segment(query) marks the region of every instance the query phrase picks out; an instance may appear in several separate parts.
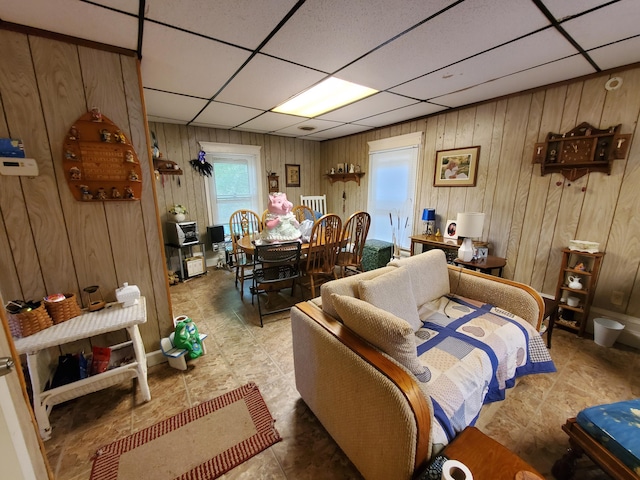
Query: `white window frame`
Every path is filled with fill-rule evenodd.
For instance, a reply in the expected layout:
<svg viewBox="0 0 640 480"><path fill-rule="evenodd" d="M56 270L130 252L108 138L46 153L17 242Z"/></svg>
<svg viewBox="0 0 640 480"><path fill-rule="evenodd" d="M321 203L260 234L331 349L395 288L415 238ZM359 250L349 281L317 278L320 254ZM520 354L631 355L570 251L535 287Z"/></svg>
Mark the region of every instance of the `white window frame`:
<svg viewBox="0 0 640 480"><path fill-rule="evenodd" d="M258 211L255 212L260 216L264 208L264 185L265 179L264 168L262 168L261 146L245 145L223 143L205 142L199 142L201 150L208 154L232 154L249 156L254 158L252 168L254 168L257 185L256 185L258 204ZM211 184L214 179L209 179L205 184L205 189L208 219L210 225L219 224L228 225L229 219L221 219L216 223L214 220L214 209Z"/></svg>
<svg viewBox="0 0 640 480"><path fill-rule="evenodd" d="M414 149L410 161L410 167L413 171L413 175L409 175L409 190L406 196L411 202L411 208L404 214L408 216L408 223L404 231L403 237L400 241L401 248L406 249L410 249L410 237L413 231L414 214L418 188L417 180L418 174L418 165L422 141L423 132L412 133L368 142L369 150L369 176L367 201L368 205L367 210L372 216L372 227L375 218L380 217L380 211L374 212L372 210L373 206L368 204L375 198L376 173L373 167L373 161L372 156L377 153L390 153L396 150ZM390 221L389 221L389 238L380 239L382 240L392 241ZM389 211L394 208L390 206Z"/></svg>

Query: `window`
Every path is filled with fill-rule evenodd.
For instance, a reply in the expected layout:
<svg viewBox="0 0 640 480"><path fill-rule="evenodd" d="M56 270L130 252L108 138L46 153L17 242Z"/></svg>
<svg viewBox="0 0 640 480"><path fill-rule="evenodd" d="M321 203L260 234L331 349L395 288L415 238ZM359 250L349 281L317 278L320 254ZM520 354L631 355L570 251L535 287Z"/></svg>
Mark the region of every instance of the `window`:
<svg viewBox="0 0 640 480"><path fill-rule="evenodd" d="M371 216L370 238L392 241L392 226L400 234L399 243L402 248L410 249L410 237L413 229L414 203L416 188L417 166L418 156L422 135L421 131L416 133L404 135L387 139L369 142L369 172L368 211Z"/></svg>
<svg viewBox="0 0 640 480"><path fill-rule="evenodd" d="M213 165L213 173L206 185L210 225L221 224L225 226L225 234L229 229L229 219L232 213L239 209L247 209L252 210L260 216L263 210L262 193L263 178L261 174L260 147L217 143L200 142L201 148L206 154L206 160Z"/></svg>

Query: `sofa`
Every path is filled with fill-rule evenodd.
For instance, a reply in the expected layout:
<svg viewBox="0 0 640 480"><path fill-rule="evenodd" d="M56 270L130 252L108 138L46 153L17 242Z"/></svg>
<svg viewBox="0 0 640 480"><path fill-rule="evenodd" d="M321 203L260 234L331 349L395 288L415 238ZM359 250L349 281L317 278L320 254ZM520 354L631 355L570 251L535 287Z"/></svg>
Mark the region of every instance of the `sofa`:
<svg viewBox="0 0 640 480"><path fill-rule="evenodd" d="M291 311L295 382L302 399L363 476L368 479L408 479L417 475L442 448L467 426L474 424L483 404L503 399L505 390L513 385L519 375L556 371L539 333L544 309L542 298L536 291L526 285L447 264L443 250L432 250L415 256L392 261L385 267L325 283L321 288L321 296L295 306Z"/></svg>

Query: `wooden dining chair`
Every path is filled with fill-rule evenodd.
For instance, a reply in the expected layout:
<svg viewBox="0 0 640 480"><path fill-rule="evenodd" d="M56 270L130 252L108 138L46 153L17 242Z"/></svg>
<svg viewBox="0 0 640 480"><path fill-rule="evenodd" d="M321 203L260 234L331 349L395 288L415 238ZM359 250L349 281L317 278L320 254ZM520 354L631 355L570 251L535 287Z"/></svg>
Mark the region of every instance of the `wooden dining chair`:
<svg viewBox="0 0 640 480"><path fill-rule="evenodd" d="M267 209L265 209L262 214L261 220L263 228L266 224L267 217L269 213L269 210Z"/></svg>
<svg viewBox="0 0 640 480"><path fill-rule="evenodd" d="M338 255L337 264L340 268L341 276L344 277L348 270L357 273L363 272L362 262L363 252L369 229L371 220L370 214L363 211L359 211L350 216L344 225L342 232L342 246Z"/></svg>
<svg viewBox="0 0 640 480"><path fill-rule="evenodd" d="M337 279L336 271L336 262L340 248L342 229L342 223L340 217L335 214L328 214L319 218L314 224L311 234L304 272L310 281L310 287L312 298L316 297L316 284L323 279Z"/></svg>
<svg viewBox="0 0 640 480"><path fill-rule="evenodd" d="M310 208L305 205L298 205L293 208L292 211L298 222L301 223L305 220L310 220L315 221L315 216L314 212Z"/></svg>
<svg viewBox="0 0 640 480"><path fill-rule="evenodd" d="M261 299L266 293L267 299L270 292L277 292L285 288L291 288L291 296L294 296L295 285L300 276L300 264L301 242L295 241L255 246L255 254L256 266L253 271L252 298L252 305L254 296L257 296L260 326L263 327L263 316L290 310L292 302L284 305L280 304L266 310L262 303Z"/></svg>
<svg viewBox="0 0 640 480"><path fill-rule="evenodd" d="M234 268L236 269L235 284L237 288L239 280L240 282L240 293L242 299L244 292L244 282L245 278L251 278L251 274L246 271L252 270L255 265L253 257L246 254L238 245L238 240L243 237L258 234L262 229L262 224L258 214L250 210L241 209L234 212L230 217L229 223L232 242L232 252Z"/></svg>

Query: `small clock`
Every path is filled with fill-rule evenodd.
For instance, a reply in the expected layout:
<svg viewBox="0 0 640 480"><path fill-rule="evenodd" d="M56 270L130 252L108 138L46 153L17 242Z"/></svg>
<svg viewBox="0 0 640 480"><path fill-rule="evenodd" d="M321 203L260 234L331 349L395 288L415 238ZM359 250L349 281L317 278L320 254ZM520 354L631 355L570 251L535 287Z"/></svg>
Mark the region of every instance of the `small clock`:
<svg viewBox="0 0 640 480"><path fill-rule="evenodd" d="M278 192L279 190L279 177L274 175L272 175L268 177L269 189L269 193Z"/></svg>
<svg viewBox="0 0 640 480"><path fill-rule="evenodd" d="M568 139L563 142L562 149L562 163L586 163L593 160L592 147L593 149L593 141L590 139L578 139L574 140Z"/></svg>

